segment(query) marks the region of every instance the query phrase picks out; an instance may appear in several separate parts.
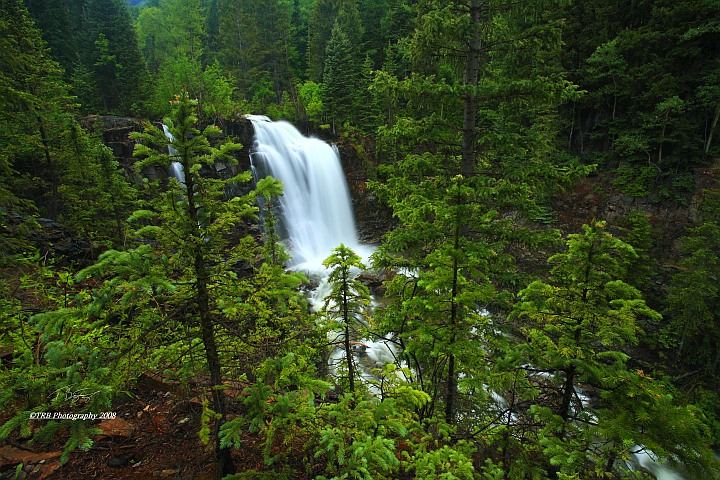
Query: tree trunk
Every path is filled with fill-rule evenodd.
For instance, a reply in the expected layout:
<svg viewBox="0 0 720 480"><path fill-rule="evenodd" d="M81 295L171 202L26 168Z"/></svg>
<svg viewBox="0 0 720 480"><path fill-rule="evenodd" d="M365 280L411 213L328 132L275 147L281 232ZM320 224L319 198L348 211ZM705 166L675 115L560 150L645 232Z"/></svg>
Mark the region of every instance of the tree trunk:
<svg viewBox="0 0 720 480"><path fill-rule="evenodd" d="M343 318L345 325L344 345L348 370L349 386L350 393L354 395L355 387L354 379L355 375L352 355L350 343L350 323L348 301L349 294L348 290L347 279L350 271L343 273Z"/></svg>
<svg viewBox="0 0 720 480"><path fill-rule="evenodd" d="M465 176L471 176L475 170L477 111L477 95L475 89L478 85L479 77L480 51L482 44L480 29L482 5L482 0L472 0L470 4L470 12L473 31L466 56L465 77L465 85L467 89L464 94L464 108L462 148L461 173Z"/></svg>
<svg viewBox="0 0 720 480"><path fill-rule="evenodd" d="M221 448L219 435L220 429L226 419L227 412L225 395L223 391L222 371L215 339L214 326L210 309L207 266L202 248L201 232L199 225L198 213L194 199L195 193L193 177L190 171L190 164L186 159L183 163L183 170L187 172L185 182L188 201L188 212L195 231L195 248L193 265L196 277L195 292L200 320L201 334L210 376L210 384L212 399L212 409L219 416L213 434L213 438L216 457L216 473L218 479L235 472L229 448Z"/></svg>
<svg viewBox="0 0 720 480"><path fill-rule="evenodd" d="M713 138L714 131L717 125L720 118L720 101L716 107L714 116L705 146L704 151L705 154L709 153L711 146Z"/></svg>
<svg viewBox="0 0 720 480"><path fill-rule="evenodd" d="M574 391L574 387L575 367L573 366L565 371L566 377L564 385L563 398L562 403L560 409L560 415L563 420L567 421L570 415L570 408Z"/></svg>
<svg viewBox="0 0 720 480"><path fill-rule="evenodd" d="M453 269L453 277L451 293L451 311L450 326L451 330L450 349L450 353L448 359L448 373L446 385L445 419L448 424L454 423L456 398L457 398L457 375L455 363L455 357L452 351L456 337L456 330L458 322L458 312L456 298L458 294L458 272L459 268L457 256L458 255L460 234L460 222L456 221L454 236Z"/></svg>
<svg viewBox="0 0 720 480"><path fill-rule="evenodd" d="M235 472L229 448L221 448L220 443L219 431L226 418L227 411L225 394L222 389L223 384L221 367L215 338L214 329L209 307L209 296L207 288L207 282L205 271L205 264L202 254L195 254L195 268L198 273L196 287L197 298L200 315L202 338L210 375L210 384L212 395L212 408L220 417L217 421L213 435L214 439L217 465L216 470L218 479Z"/></svg>
<svg viewBox="0 0 720 480"><path fill-rule="evenodd" d="M36 118L38 123L38 129L40 134L44 157L50 180L51 195L51 199L49 207L49 214L52 219L56 219L59 209L59 186L60 180L58 172L52 159L49 144L49 140L43 119L40 115L36 114Z"/></svg>

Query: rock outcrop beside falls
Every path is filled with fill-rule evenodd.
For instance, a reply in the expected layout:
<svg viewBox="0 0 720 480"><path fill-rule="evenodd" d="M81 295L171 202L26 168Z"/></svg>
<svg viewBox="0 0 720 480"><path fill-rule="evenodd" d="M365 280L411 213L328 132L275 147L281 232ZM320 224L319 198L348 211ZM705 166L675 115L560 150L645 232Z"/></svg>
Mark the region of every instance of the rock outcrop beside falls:
<svg viewBox="0 0 720 480"><path fill-rule="evenodd" d="M101 131L103 143L109 147L129 178L137 177L133 166L137 160L133 155L135 141L129 138L130 133L143 131L143 121L136 118L92 115L84 118L81 122L85 128L91 131ZM250 168L249 157L249 152L253 142L253 131L250 122L239 116L237 119L222 121L219 125L227 137L232 137L234 141L241 143L244 148L235 154L239 164L234 165L227 162L217 162L212 169L207 169L204 173L212 177L227 179L241 172ZM141 172L142 176L152 181L157 180L167 180L168 172L158 167L147 167Z"/></svg>
<svg viewBox="0 0 720 480"><path fill-rule="evenodd" d="M337 145L340 152L340 159L346 176L351 198L360 241L367 244L379 244L383 234L391 229L394 224L391 210L380 203L378 199L370 190L367 185L368 180L372 178L372 173L376 167L375 161L362 157L375 148L369 144L353 145L350 141L339 139ZM360 148L364 152L358 152Z"/></svg>
<svg viewBox="0 0 720 480"><path fill-rule="evenodd" d="M382 235L393 225L390 211L379 203L377 198L368 189L367 182L374 167L372 161L364 160L355 146L348 141L336 138L323 138L331 143L335 143L340 151L342 164L348 183L360 241L364 243L378 244ZM143 121L136 118L92 115L84 118L82 123L85 128L101 132L103 143L112 149L114 155L124 170L128 178L138 178L133 166L137 160L133 155L135 141L129 138L130 133L143 131ZM212 169L207 169L204 174L217 178L229 178L250 168L250 154L254 141L254 132L251 122L242 116L228 120L219 121L218 126L222 129L226 136L243 145L243 149L235 154L239 164L234 165L224 162L217 162ZM159 167L149 167L140 172L142 176L152 181L156 180L165 181L168 177L168 172ZM232 194L241 194L245 191L232 192ZM370 145L365 149L370 151Z"/></svg>

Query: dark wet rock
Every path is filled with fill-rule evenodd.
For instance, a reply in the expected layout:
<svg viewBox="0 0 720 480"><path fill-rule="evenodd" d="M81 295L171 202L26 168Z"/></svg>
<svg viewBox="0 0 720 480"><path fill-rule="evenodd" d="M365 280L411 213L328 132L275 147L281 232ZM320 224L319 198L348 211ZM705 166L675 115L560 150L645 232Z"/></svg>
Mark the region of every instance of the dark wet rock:
<svg viewBox="0 0 720 480"><path fill-rule="evenodd" d="M78 266L85 266L89 265L94 261L96 254L91 243L84 239L74 235L60 224L51 219L43 218L35 219L41 228L32 233L30 237L39 250L42 257L52 257L61 264L65 262L73 263Z"/></svg>
<svg viewBox="0 0 720 480"><path fill-rule="evenodd" d="M129 463L128 459L121 457L112 457L107 460L106 464L110 467L117 468L121 468L126 467Z"/></svg>

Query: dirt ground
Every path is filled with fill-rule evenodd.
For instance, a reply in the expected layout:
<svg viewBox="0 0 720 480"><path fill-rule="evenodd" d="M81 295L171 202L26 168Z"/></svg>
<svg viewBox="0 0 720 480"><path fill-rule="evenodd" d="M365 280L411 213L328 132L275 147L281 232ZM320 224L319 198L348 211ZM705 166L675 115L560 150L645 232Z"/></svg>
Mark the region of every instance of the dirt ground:
<svg viewBox="0 0 720 480"><path fill-rule="evenodd" d="M99 479L172 480L201 480L213 478L214 463L213 454L199 439L200 422L202 407L198 397L191 397L192 393L178 394L163 388L158 389L141 385L127 397L117 402L115 408L116 418L96 423L105 432L95 440L91 449L86 452L76 450L65 465L59 463L64 441L61 434L53 444L32 444L15 436L8 439L0 447L0 479L75 480ZM244 450L233 450L234 463L239 472L264 469L260 441L256 436L248 434L244 441Z"/></svg>

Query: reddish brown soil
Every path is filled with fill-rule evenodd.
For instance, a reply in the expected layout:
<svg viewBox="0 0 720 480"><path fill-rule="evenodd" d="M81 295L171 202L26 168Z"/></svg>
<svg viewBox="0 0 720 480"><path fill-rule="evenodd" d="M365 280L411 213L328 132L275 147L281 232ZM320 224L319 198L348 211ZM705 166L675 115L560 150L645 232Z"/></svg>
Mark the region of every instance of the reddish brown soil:
<svg viewBox="0 0 720 480"><path fill-rule="evenodd" d="M140 388L129 397L115 406L118 421L98 423L106 434L96 439L92 448L88 452L74 451L66 464L62 465L58 461L65 440L61 434L55 443L44 445L32 444L12 437L0 447L0 478L15 478L17 464L22 461L24 468L19 478L51 480L122 479L137 479L201 480L214 478L214 465L213 454L210 449L202 444L198 436L202 408L196 397ZM243 442L245 449L232 452L237 471L264 470L260 441L256 436L248 434ZM3 457L3 451L8 458Z"/></svg>

